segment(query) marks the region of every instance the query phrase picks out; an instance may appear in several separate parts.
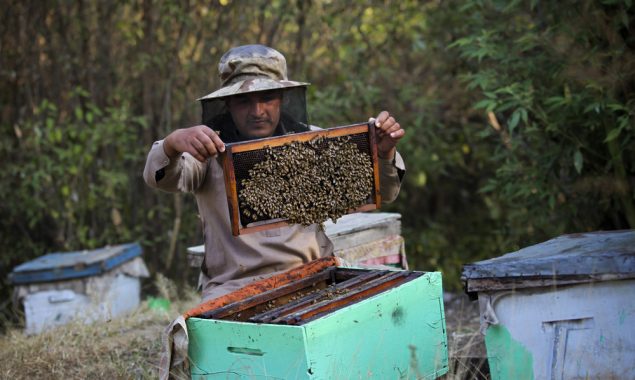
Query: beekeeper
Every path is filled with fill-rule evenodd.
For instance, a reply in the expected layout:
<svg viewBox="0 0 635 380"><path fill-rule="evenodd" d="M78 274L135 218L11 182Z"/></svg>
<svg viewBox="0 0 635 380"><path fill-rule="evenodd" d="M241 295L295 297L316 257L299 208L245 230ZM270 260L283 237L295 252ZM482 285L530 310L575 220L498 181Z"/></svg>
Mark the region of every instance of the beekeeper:
<svg viewBox="0 0 635 380"><path fill-rule="evenodd" d="M308 83L287 80L286 60L280 52L262 45L246 45L232 48L221 57L219 64L221 88L199 99L203 108L203 124L176 130L152 145L144 171L144 179L149 186L170 192L192 192L196 198L203 227L205 252L201 276L202 296L204 301L218 297L237 289L252 281L277 272L287 270L321 257L332 255L333 245L318 225L303 226L293 225L237 236L232 235L222 167L218 154L224 152L226 143L313 130L307 123L305 92ZM374 119L377 130L377 145L380 167L381 201L390 202L397 196L405 169L402 159L396 151L396 144L404 135L404 130L388 112L382 111Z"/></svg>

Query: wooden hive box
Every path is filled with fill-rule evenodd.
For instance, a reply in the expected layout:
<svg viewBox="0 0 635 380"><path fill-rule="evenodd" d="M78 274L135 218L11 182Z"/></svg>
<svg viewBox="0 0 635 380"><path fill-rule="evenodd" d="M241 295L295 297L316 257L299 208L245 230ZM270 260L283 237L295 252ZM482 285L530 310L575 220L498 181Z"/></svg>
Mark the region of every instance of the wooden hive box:
<svg viewBox="0 0 635 380"><path fill-rule="evenodd" d="M345 277L337 285L343 287L345 283L357 283L363 290L350 286L350 293L325 292L336 295L332 301L315 298L319 293L302 295L289 291L312 287L329 290L311 282L309 278L302 278L245 298L187 320L191 374L193 379L235 378L240 379L266 378L271 379L351 379L356 378L403 379L435 378L448 372L448 356L441 282L441 274L436 272L382 271L330 267L311 278ZM368 292L374 282L383 288L377 292ZM355 301L349 303L341 302L346 297ZM275 298L273 310L267 308L271 303ZM329 302L338 306L329 309ZM267 296L275 293L277 298Z"/></svg>
<svg viewBox="0 0 635 380"><path fill-rule="evenodd" d="M136 243L131 243L101 248L94 250L58 253L51 253L17 266L9 276L14 288L14 303L24 306L26 334L37 334L53 327L63 325L74 320L89 322L104 320L129 313L136 309L140 302L140 278L150 276L141 256L141 247Z"/></svg>
<svg viewBox="0 0 635 380"><path fill-rule="evenodd" d="M465 265L462 278L469 293L478 296L481 318L481 332L485 334L485 341L492 380L515 379L635 379L635 230L623 230L568 234L491 259Z"/></svg>
<svg viewBox="0 0 635 380"><path fill-rule="evenodd" d="M325 233L334 244L334 255L343 259L349 264L356 266L367 266L386 265L401 269L408 269L404 240L401 234L401 217L400 213L374 212L361 212L344 215L334 223L330 220L324 223ZM201 268L205 251L205 245L198 246L188 247L186 252L189 265L194 268Z"/></svg>

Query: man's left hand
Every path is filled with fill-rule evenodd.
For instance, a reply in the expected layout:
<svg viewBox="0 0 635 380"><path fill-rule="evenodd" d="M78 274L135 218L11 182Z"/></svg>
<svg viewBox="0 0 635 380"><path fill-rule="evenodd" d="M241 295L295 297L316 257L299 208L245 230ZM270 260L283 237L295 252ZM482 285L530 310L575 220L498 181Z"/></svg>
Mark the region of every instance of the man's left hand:
<svg viewBox="0 0 635 380"><path fill-rule="evenodd" d="M405 130L401 128L400 124L386 111L381 111L377 117L373 119L372 118L368 121L376 126L378 155L381 159L393 159L395 155L397 141L404 136Z"/></svg>

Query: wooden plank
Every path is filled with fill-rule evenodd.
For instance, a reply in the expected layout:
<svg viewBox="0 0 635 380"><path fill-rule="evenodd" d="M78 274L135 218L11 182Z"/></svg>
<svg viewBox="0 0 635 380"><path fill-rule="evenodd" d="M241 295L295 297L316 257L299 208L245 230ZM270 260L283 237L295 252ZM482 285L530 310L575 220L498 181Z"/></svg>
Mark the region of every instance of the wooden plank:
<svg viewBox="0 0 635 380"><path fill-rule="evenodd" d="M375 127L369 124L368 127L370 128L369 133L369 141L372 158L373 165L374 179L374 201L376 208L380 208L381 204L380 183L380 178L378 158L377 143L377 131Z"/></svg>
<svg viewBox="0 0 635 380"><path fill-rule="evenodd" d="M222 319L236 313L240 312L258 305L306 288L310 287L318 283L329 279L332 271L337 267L332 267L325 270L277 288L272 289L252 296L227 305L220 308L204 313L199 317L213 319Z"/></svg>
<svg viewBox="0 0 635 380"><path fill-rule="evenodd" d="M236 237L239 233L240 229L240 222L238 198L236 183L235 173L233 169L234 166L233 161L233 154L231 150L226 148L225 154L222 155L224 177L225 179L226 194L231 223L232 234Z"/></svg>
<svg viewBox="0 0 635 380"><path fill-rule="evenodd" d="M390 235L401 235L401 215L398 213L374 212L368 213L349 215L344 215L335 222L329 221L325 222L325 232L332 240L340 236L352 235L370 229L376 230L376 234L385 228L391 229L391 232L385 235L378 236L377 238L369 240L370 241Z"/></svg>
<svg viewBox="0 0 635 380"><path fill-rule="evenodd" d="M344 259L348 262L355 263L361 260L368 259L386 254L395 254L399 252L403 255L402 264L403 269L408 269L404 251L399 246L399 250L392 250L392 245L388 247L389 242L387 238L393 237L402 239L400 235L401 231L400 214L396 213L374 212L370 213L354 213L342 216L336 223L329 221L324 223L326 234L332 242L334 246L335 255ZM201 267L205 251L204 244L187 248L188 260L191 267ZM289 225L285 221L277 224L264 227L264 229ZM365 251L370 256L363 256ZM248 230L255 227L246 227ZM254 229L248 232L258 231ZM370 247L374 248L369 251Z"/></svg>
<svg viewBox="0 0 635 380"><path fill-rule="evenodd" d="M467 281L466 291L471 293L485 291L515 290L525 288L534 288L547 287L552 288L570 285L586 283L632 279L635 278L635 274L602 274L600 275L555 275L551 278L547 278L538 276L532 277L527 277L485 278L471 279Z"/></svg>
<svg viewBox="0 0 635 380"><path fill-rule="evenodd" d="M186 318L200 315L209 311L243 299L287 284L305 277L310 276L332 266L337 266L339 263L336 257L327 257L315 260L301 266L249 284L242 288L230 293L203 303L187 311L182 315Z"/></svg>
<svg viewBox="0 0 635 380"><path fill-rule="evenodd" d="M286 135L236 143L226 144L226 151L237 153L261 149L268 147L275 147L284 145L295 141L300 142L304 142L309 141L317 137L321 137L334 138L353 134L366 133L369 129L368 123L360 123L346 126L343 126L320 130L297 133Z"/></svg>
<svg viewBox="0 0 635 380"><path fill-rule="evenodd" d="M300 311L272 321L272 323L297 325L296 324L305 323L325 313L330 312L351 304L352 303L364 299L405 282L408 276L412 272L395 271L375 279L352 291L337 295L332 299L328 299L311 306Z"/></svg>
<svg viewBox="0 0 635 380"><path fill-rule="evenodd" d="M333 292L342 289L349 289L363 284L385 274L385 271L364 271L360 273L347 272L349 278L340 283L336 283L318 292L306 295L287 304L254 316L249 319L250 322L259 323L269 323L291 313L299 312L303 308L311 305L321 298L325 297L326 292ZM340 273L340 268L335 272L336 276L344 277L344 273Z"/></svg>

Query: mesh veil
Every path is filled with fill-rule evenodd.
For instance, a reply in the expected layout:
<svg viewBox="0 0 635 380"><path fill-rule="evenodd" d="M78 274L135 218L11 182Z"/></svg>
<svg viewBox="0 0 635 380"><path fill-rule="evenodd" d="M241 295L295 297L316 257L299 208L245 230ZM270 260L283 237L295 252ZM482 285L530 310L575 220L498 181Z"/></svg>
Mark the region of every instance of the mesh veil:
<svg viewBox="0 0 635 380"><path fill-rule="evenodd" d="M282 135L290 133L304 132L309 130L308 118L306 108L306 86L288 88L283 90L283 98L281 106L281 120L275 131L274 136ZM246 140L243 136L240 136L233 122L225 103L225 98L201 99L202 111L202 123L215 130L220 132L221 139L226 143L236 142Z"/></svg>

